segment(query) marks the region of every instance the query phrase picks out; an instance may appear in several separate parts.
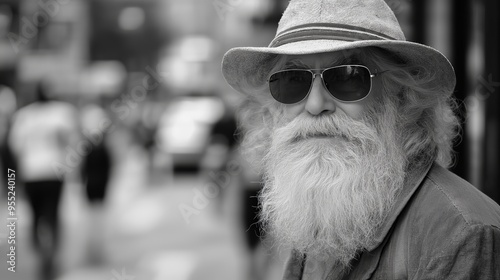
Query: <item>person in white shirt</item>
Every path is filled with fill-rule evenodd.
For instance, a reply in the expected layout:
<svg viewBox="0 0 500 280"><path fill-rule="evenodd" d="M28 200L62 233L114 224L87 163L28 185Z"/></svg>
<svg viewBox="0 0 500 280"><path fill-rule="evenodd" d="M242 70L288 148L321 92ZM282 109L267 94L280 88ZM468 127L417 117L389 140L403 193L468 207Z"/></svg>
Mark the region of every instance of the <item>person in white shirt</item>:
<svg viewBox="0 0 500 280"><path fill-rule="evenodd" d="M53 168L58 164L65 163L69 152L75 144L78 137L78 128L76 116L76 109L68 103L49 100L45 92L44 85L40 84L37 88L37 101L20 109L14 116L9 141L18 162L18 172L20 180L24 185L27 198L33 212L32 236L35 248L41 255L42 264L42 279L52 279L55 271L54 261L58 240L59 223L58 218L59 203L63 187L64 175Z"/></svg>

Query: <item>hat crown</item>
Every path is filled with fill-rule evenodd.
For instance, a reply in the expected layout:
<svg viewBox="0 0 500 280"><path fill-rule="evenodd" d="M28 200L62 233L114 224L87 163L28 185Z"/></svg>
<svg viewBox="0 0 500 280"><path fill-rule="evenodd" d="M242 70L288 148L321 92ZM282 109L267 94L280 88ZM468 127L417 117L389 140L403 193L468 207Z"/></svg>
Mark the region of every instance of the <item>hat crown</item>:
<svg viewBox="0 0 500 280"><path fill-rule="evenodd" d="M294 41L301 40L312 39L316 36L348 41L367 40L373 39L378 40L384 39L389 40L406 40L399 24L393 12L384 0L291 0L279 23L275 39L271 42L270 46L275 46L284 44L291 40Z"/></svg>

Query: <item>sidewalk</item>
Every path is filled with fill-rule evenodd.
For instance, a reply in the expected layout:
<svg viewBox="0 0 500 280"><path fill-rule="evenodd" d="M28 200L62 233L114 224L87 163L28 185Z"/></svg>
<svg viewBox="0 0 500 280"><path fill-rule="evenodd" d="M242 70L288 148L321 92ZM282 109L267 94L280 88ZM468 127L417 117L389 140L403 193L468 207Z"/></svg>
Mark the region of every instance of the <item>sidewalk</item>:
<svg viewBox="0 0 500 280"><path fill-rule="evenodd" d="M161 180L156 180L153 186L148 185L145 156L141 152L132 150L117 167L110 186L108 199L104 209L92 211L84 198L82 188L78 183L67 184L61 203L60 213L62 236L59 255L61 275L57 280L246 280L247 253L241 234L241 229L218 216L214 210L216 199L211 200L207 207L200 210L199 214L192 216L188 224L179 209L180 204L193 205L196 187L201 188L205 182L198 176L166 177ZM29 239L31 218L30 209L26 203L22 202L19 210L18 249L18 271L12 274L6 270L6 245L0 242L1 256L0 280L37 280L37 262ZM281 265L277 264L275 275L269 279L280 279ZM101 257L92 263L88 261L89 252ZM6 215L2 209L0 219ZM7 209L1 202L0 207ZM0 233L5 235L5 228Z"/></svg>
<svg viewBox="0 0 500 280"><path fill-rule="evenodd" d="M76 219L79 205L77 196L73 195L73 202L67 204L67 222L72 216L71 225L63 254L66 261L72 259L67 265L70 269L60 280L98 279L107 280L113 279L120 280L131 279L144 280L202 280L233 280L244 279L245 256L235 229L214 215L209 207L193 219L191 224L186 223L179 209L179 205L192 203L194 193L192 189L203 183L198 177L184 177L178 180L165 180L172 185L147 186L145 165L142 153L132 153L118 170L114 181L110 187L110 200L101 224L87 221L92 219L83 215ZM84 261L83 256L88 248L74 248L75 243L86 244L83 232L93 235L102 236L105 265L95 266L77 266Z"/></svg>

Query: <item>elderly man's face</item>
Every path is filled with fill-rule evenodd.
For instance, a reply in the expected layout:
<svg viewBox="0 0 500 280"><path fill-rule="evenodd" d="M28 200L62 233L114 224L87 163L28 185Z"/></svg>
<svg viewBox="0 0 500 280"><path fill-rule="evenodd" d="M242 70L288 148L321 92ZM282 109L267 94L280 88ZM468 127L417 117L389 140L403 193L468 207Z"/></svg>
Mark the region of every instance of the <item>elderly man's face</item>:
<svg viewBox="0 0 500 280"><path fill-rule="evenodd" d="M381 87L380 79L376 78L372 78L372 89L367 98L357 102L342 102L332 97L332 96L324 86L319 76L316 76L311 90L309 94L305 99L298 103L284 106L284 114L286 119L291 120L302 113L306 112L312 116L318 116L324 114L333 114L340 110L353 119L361 119L365 110L381 93ZM335 52L333 53L326 53L307 55L292 56L288 57L285 67L288 68L311 69L324 69L330 67L341 65L350 64L364 65L368 67L372 73L380 70L376 66L364 61L361 61L356 54L347 54L347 58L345 52Z"/></svg>
<svg viewBox="0 0 500 280"><path fill-rule="evenodd" d="M403 163L405 159L397 137L396 125L398 116L396 107L385 100L385 91L379 78L374 78L371 94L358 102L347 103L334 99L317 76L309 95L299 103L291 105L271 106L275 124L271 130L270 145L263 158L264 186L261 196L262 214L263 220L278 242L314 257L331 257L346 265L359 252L374 242L373 235L392 206L395 196L402 186L404 177ZM367 66L372 73L383 70L360 59L354 54L331 53L290 57L283 68L320 69L339 65L354 64Z"/></svg>

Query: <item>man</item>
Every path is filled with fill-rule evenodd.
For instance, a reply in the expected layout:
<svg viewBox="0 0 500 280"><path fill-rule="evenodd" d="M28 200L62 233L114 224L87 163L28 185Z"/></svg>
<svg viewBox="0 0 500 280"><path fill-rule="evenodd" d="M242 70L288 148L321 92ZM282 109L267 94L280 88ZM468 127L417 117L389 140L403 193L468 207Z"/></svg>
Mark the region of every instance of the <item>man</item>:
<svg viewBox="0 0 500 280"><path fill-rule="evenodd" d="M240 118L245 136L242 144L254 158L264 174L264 188L261 194L261 218L266 230L282 246L294 250L285 270L284 279L500 279L500 206L465 181L445 169L452 164L452 143L458 132L458 122L453 112L454 104L451 95L456 82L453 68L442 54L429 47L407 41L393 13L383 0L292 0L280 21L276 36L269 47L236 48L227 52L223 60L223 74L228 83L246 97Z"/></svg>

